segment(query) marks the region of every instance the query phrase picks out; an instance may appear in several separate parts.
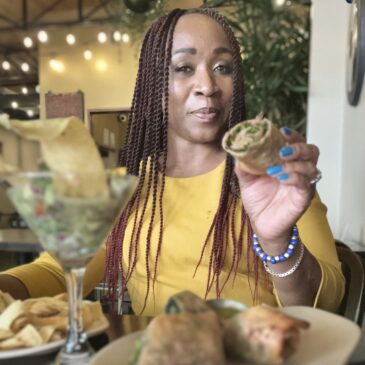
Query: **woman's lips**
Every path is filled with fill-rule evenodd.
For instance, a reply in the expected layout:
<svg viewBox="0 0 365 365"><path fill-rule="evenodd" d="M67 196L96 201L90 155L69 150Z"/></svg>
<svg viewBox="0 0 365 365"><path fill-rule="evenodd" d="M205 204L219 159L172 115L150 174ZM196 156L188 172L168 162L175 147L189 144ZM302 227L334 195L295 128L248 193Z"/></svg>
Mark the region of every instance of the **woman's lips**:
<svg viewBox="0 0 365 365"><path fill-rule="evenodd" d="M218 116L219 112L219 110L215 108L201 108L196 110L191 113L192 114L203 121L209 121L213 120Z"/></svg>

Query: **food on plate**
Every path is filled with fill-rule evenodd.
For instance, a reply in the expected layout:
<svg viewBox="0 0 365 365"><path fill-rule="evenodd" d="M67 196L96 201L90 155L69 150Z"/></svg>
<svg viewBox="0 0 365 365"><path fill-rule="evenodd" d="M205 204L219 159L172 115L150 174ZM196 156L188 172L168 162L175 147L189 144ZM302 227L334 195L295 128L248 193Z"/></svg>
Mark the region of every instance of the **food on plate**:
<svg viewBox="0 0 365 365"><path fill-rule="evenodd" d="M14 300L10 294L6 293L5 293L0 290L0 314L2 313L7 306L11 304Z"/></svg>
<svg viewBox="0 0 365 365"><path fill-rule="evenodd" d="M279 154L280 148L284 146L286 142L279 129L268 119L258 117L255 119L244 121L236 125L224 134L222 145L226 151L237 159L241 169L251 174L258 175L262 175L266 174L266 168L275 165L282 163Z"/></svg>
<svg viewBox="0 0 365 365"><path fill-rule="evenodd" d="M7 302L6 306L0 315L0 351L11 350L19 348L39 346L47 343L65 338L68 322L68 310L67 295L63 294L55 297L46 297L23 300L14 300L9 294L0 292L0 298L6 298ZM92 325L103 320L103 316L101 306L99 302L88 302L84 301L82 309L84 325L86 330L90 329Z"/></svg>
<svg viewBox="0 0 365 365"><path fill-rule="evenodd" d="M195 294L191 292L186 290L187 291L182 291L170 297L168 301L165 306L165 313L172 314L176 313L183 312L197 313L206 311L210 309L210 308L204 300Z"/></svg>
<svg viewBox="0 0 365 365"><path fill-rule="evenodd" d="M283 364L285 360L295 353L298 347L300 338L300 330L309 328L309 322L289 316L272 307L262 305L250 308L236 315L225 323L224 336L224 343L227 354L232 358L247 361L250 363L273 365Z"/></svg>
<svg viewBox="0 0 365 365"><path fill-rule="evenodd" d="M176 314L158 316L151 321L142 338L136 345L135 352L130 360L129 364L134 365L193 365L197 364L202 365L225 365L225 360L221 326L217 315L212 309L205 312L195 313L183 312Z"/></svg>
<svg viewBox="0 0 365 365"><path fill-rule="evenodd" d="M248 308L236 301L224 299L212 299L205 301L189 291L183 291L170 297L165 307L165 314L155 317L150 323L141 338L135 345L135 350L129 362L130 365L205 365L226 364L226 357L238 364L246 364L279 365L296 352L299 344L301 329L306 329L310 326L308 322L285 314L278 309L264 305Z"/></svg>

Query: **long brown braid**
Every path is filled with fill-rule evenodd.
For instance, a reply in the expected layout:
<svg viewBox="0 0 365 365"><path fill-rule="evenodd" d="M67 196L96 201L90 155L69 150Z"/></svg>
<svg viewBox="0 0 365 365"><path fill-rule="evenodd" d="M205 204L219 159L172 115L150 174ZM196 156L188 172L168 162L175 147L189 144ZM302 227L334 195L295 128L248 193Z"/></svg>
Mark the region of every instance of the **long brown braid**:
<svg viewBox="0 0 365 365"><path fill-rule="evenodd" d="M137 262L140 236L142 227L145 223L145 215L148 202L152 198L152 212L148 227L145 257L147 287L143 311L146 305L151 281L153 286L156 280L158 263L163 239L162 233L164 224L163 200L167 154L168 97L170 64L173 34L176 23L182 15L193 13L205 14L219 23L227 35L233 52L233 95L226 130L246 118L243 85L243 78L239 45L230 27L221 15L210 9L175 9L167 15L160 18L152 24L144 39L141 51L137 79L132 104L125 146L121 154L120 164L126 167L128 173L140 176L136 192L108 238L107 245L105 280L111 298L116 299L118 282L122 279L122 293L130 278ZM247 242L251 242L252 228L240 200L238 182L234 172L233 158L227 156L221 193L219 203L201 252L196 269L198 269L209 241L213 235L213 245L210 253L209 268L206 290L206 297L215 282L217 298L219 297L231 274L236 275L242 252L244 225L247 225ZM153 269L150 265L151 237L157 213L160 221L157 250ZM231 240L233 244L233 258L228 276L222 285L219 280L228 246ZM131 239L129 244L128 266L123 268L123 254L124 234L128 222L133 224ZM258 262L254 259L255 283L258 279ZM237 204L242 206L240 218L235 215ZM235 232L236 218L241 222L239 233ZM248 244L247 262L250 271L250 244Z"/></svg>

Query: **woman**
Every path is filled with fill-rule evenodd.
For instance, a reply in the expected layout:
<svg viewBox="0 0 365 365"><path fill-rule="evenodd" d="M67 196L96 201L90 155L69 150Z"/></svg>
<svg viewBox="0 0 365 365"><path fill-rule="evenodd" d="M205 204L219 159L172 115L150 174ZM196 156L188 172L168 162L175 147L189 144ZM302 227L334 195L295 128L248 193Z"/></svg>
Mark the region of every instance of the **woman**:
<svg viewBox="0 0 365 365"><path fill-rule="evenodd" d="M289 145L280 150L282 165L269 167L267 176L253 176L235 168L233 159L221 149L221 140L224 132L238 122L245 119L243 88L239 47L232 32L220 15L210 10L190 10L176 10L156 21L146 35L141 54L126 145L121 161L129 173L140 175L140 184L135 195L108 239L105 278L114 295L120 276L127 287L135 312L153 315L161 312L168 297L178 291L187 288L203 297L218 297L235 299L250 305L262 302L272 305L309 305L335 311L343 295L344 284L333 240L325 215L326 211L315 192L315 185L311 184L318 174L317 163L319 152L317 147L305 143L302 137L286 127L282 131ZM34 263L10 270L0 277L0 288L10 291L18 297L51 295L64 290L62 271L46 253ZM300 241L288 256L274 264L266 263L266 273L260 260L251 250L254 231L263 251L274 257L287 252L292 233L296 242L294 225L298 226ZM85 281L86 292L90 290L103 278L104 249L89 264Z"/></svg>

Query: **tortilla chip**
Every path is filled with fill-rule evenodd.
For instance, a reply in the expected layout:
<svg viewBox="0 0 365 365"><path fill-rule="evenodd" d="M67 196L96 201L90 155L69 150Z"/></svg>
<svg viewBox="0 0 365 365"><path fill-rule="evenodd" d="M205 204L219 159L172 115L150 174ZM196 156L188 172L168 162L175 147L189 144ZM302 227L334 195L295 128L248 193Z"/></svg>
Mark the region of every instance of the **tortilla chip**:
<svg viewBox="0 0 365 365"><path fill-rule="evenodd" d="M10 330L13 322L14 321L25 313L24 306L24 302L18 300L16 301L15 301L11 304L1 313L0 318L0 329L5 330Z"/></svg>
<svg viewBox="0 0 365 365"><path fill-rule="evenodd" d="M5 350L9 350L21 347L31 347L38 346L43 344L43 340L41 336L34 326L28 324L19 332L13 337L1 342L0 343L0 349Z"/></svg>
<svg viewBox="0 0 365 365"><path fill-rule="evenodd" d="M0 341L2 341L13 336L15 334L11 331L5 330L0 329Z"/></svg>
<svg viewBox="0 0 365 365"><path fill-rule="evenodd" d="M0 291L0 315L12 302L16 301L15 300L10 294ZM1 171L1 167L0 165L0 169ZM1 160L0 162L1 164Z"/></svg>
<svg viewBox="0 0 365 365"><path fill-rule="evenodd" d="M40 143L42 156L49 169L54 173L56 191L61 195L69 197L83 197L87 198L100 197L108 197L109 192L106 179L103 162L95 143L90 134L81 120L75 117L59 118L44 120L38 120L25 122L5 119L0 119L0 126L13 131L24 139L37 141Z"/></svg>

